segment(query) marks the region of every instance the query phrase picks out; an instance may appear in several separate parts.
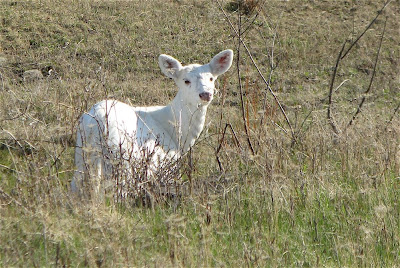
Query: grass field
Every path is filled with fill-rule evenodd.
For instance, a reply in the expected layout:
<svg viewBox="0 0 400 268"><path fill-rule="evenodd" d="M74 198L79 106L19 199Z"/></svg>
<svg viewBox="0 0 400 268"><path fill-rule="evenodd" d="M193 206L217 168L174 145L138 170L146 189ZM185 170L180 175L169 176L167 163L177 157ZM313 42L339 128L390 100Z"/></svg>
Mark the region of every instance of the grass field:
<svg viewBox="0 0 400 268"><path fill-rule="evenodd" d="M174 0L164 1L63 1L59 0L17 1L3 0L0 7L0 266L46 267L50 266L131 267L143 266L226 267L396 267L400 262L400 120L397 111L400 104L400 0L391 1L337 66L331 101L328 96L337 58L345 40L347 50L375 18L386 1L370 0L351 0L313 1L299 0L243 1L238 11L237 1ZM156 57L162 53L172 55L186 64L195 62L206 63L218 52L228 48L234 49L234 64L228 73L219 78L217 94L208 111L207 126L191 153L191 164L182 169L183 177L189 180L191 192L183 194L179 202L172 200L157 204L152 208L121 203L96 205L74 202L68 191L74 168L73 160L75 129L79 116L99 100L113 98L135 105L164 105L175 96L174 83L160 73ZM227 17L241 34L254 60L287 114L289 125L242 45L238 51L238 39L228 22ZM38 69L44 76L39 79L24 78L24 71ZM326 115L329 108L338 131L334 131ZM223 140L221 135L227 123L231 125ZM361 113L356 112L362 101Z"/></svg>

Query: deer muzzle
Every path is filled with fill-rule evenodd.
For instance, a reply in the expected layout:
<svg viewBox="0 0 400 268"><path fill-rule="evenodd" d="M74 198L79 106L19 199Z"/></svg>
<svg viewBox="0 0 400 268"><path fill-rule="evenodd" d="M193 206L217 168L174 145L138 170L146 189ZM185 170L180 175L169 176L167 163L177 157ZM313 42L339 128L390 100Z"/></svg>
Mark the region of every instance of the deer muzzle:
<svg viewBox="0 0 400 268"><path fill-rule="evenodd" d="M207 102L211 101L212 95L211 93L207 92L202 92L204 93L200 93L199 96L202 101L206 101Z"/></svg>

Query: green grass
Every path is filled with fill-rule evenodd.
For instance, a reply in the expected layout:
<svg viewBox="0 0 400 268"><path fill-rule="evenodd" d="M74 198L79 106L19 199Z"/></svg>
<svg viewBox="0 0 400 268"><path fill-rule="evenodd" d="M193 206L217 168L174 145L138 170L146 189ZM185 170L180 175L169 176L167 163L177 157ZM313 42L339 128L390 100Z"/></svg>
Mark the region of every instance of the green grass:
<svg viewBox="0 0 400 268"><path fill-rule="evenodd" d="M68 191L74 168L73 160L75 129L79 116L99 100L109 97L137 105L164 105L175 95L174 85L159 72L157 58L160 53L170 54L185 63L204 63L221 50L231 47L237 56L237 41L217 4L209 1L43 1L3 1L0 7L0 56L8 59L0 70L0 266L68 266L110 267L114 266L257 267L358 267L368 266L395 267L400 261L400 235L399 122L398 114L389 122L399 101L399 11L394 0L384 12L388 19L373 86L361 113L347 132L338 137L333 133L326 116L328 89L335 61L344 39L353 40L361 33L383 5L382 1L260 1L257 7L258 16L251 25L256 13L245 14L244 25L250 27L244 38L263 74L268 78L270 71L270 56L273 49L275 67L270 84L283 105L297 136L296 143L282 129L290 130L271 95L265 95L265 86L242 48L240 67L251 141L257 153L251 155L243 128L236 64L218 82L219 91L208 113L208 126L192 153L193 172L183 171L183 176L190 184L192 191L182 196L179 204L169 201L151 208L129 204L105 204L75 203ZM368 86L384 20L383 15L340 64L335 86L348 79L333 95L333 112L340 130L345 128ZM231 123L241 146L228 131L219 157L224 173L219 168L215 155L225 123ZM33 82L22 81L22 72L35 68L42 70L45 79ZM221 1L233 23L237 28L237 14L229 1Z"/></svg>

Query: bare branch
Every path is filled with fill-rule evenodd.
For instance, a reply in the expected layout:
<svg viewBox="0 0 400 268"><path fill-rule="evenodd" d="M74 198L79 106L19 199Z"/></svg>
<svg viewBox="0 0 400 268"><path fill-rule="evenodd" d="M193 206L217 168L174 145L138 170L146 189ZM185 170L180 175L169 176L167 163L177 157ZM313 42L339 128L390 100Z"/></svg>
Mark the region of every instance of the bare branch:
<svg viewBox="0 0 400 268"><path fill-rule="evenodd" d="M222 171L223 173L224 169L221 162L219 158L219 153L222 148L223 141L225 140L225 136L227 128L229 127L232 133L237 147L241 149L243 148L241 146L239 140L237 137L236 133L233 128L231 124L227 123L225 126L224 130L222 134L222 138L220 139L218 147L215 154L216 155L216 159L218 163L221 172Z"/></svg>
<svg viewBox="0 0 400 268"><path fill-rule="evenodd" d="M386 17L380 40L374 64L373 70L370 81L368 87L363 96L361 102L360 102L356 112L355 113L352 118L349 122L345 129L345 132L348 128L348 127L352 125L357 116L361 111L363 105L366 99L367 94L369 93L372 87L372 84L376 73L376 69L380 52L384 35L386 28L387 17Z"/></svg>
<svg viewBox="0 0 400 268"><path fill-rule="evenodd" d="M400 109L400 102L399 102L392 115L391 114L391 118L389 120L385 129L387 129L389 125L390 125L399 109Z"/></svg>
<svg viewBox="0 0 400 268"><path fill-rule="evenodd" d="M276 95L270 86L270 85L263 75L261 71L253 58L251 53L243 39L242 39L229 18L219 1L220 0L216 0L217 3L220 9L223 13L227 21L231 27L235 34L239 39L246 51L252 63L256 69L263 81L267 87L268 91L270 92L281 111L289 127L291 132L292 138L295 138L294 131L292 126L285 111Z"/></svg>
<svg viewBox="0 0 400 268"><path fill-rule="evenodd" d="M274 62L274 55L275 43L277 36L276 32L276 28L275 26L275 30L272 43L270 58L270 71L268 79L268 84L270 84L272 77L273 71L274 71L276 66ZM267 92L265 92L265 96L263 102L263 109L261 110L265 111L266 110L267 102L267 97L266 99ZM263 121L264 119L265 113L263 113L260 120L260 125L263 125Z"/></svg>
<svg viewBox="0 0 400 268"><path fill-rule="evenodd" d="M370 28L376 21L378 17L382 14L383 11L392 0L387 0L389 1L386 1L382 8L378 11L376 16L365 29L357 38L350 46L346 51L341 58L341 59L345 58L350 51L353 47Z"/></svg>
<svg viewBox="0 0 400 268"><path fill-rule="evenodd" d="M346 40L343 44L341 49L338 55L335 66L333 72L331 80L329 92L328 101L327 117L330 124L334 133L338 135L340 134L340 130L338 128L334 119L331 111L332 109L332 102L333 88L339 63L341 59L341 56L344 50L344 49L347 42Z"/></svg>
<svg viewBox="0 0 400 268"><path fill-rule="evenodd" d="M239 38L237 50L237 62L236 60L237 67L237 71L239 87L241 104L242 116L247 142L252 154L254 155L255 153L253 146L251 142L250 137L248 126L248 123L246 119L245 108L243 95L242 82L240 70L240 48L241 42L240 44L241 34L241 23L242 25L241 18L241 12L238 12L238 34L239 34L238 38Z"/></svg>

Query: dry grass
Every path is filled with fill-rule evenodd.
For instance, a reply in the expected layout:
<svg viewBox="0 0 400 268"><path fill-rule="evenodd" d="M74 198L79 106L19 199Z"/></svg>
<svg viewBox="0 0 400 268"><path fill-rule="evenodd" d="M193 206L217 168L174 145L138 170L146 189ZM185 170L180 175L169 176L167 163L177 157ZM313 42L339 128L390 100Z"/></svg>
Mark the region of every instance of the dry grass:
<svg viewBox="0 0 400 268"><path fill-rule="evenodd" d="M399 261L399 132L399 118L394 112L399 102L399 1L392 1L382 15L339 66L335 87L346 81L334 94L333 113L341 130L349 122L369 83L385 16L388 18L376 75L362 111L349 131L337 138L326 119L329 84L336 58L345 39L355 40L383 5L383 1L243 1L256 5L250 13L241 12L245 40L263 74L271 79L271 84L287 113L297 138L294 143L284 118L242 48L240 67L244 98L245 116L255 154L251 154L246 142L235 68L219 79L219 92L207 115L209 124L192 153L192 165L187 164L183 170L183 178L189 181L191 191L177 200L168 201L151 208L126 204L77 204L67 193L72 173L76 121L82 112L101 99L111 97L137 105L159 105L167 103L175 94L172 82L161 76L156 59L160 53L170 54L186 63L203 62L222 49L237 47L237 41L216 2L202 1L49 1L3 1L0 7L0 54L7 62L0 65L0 266L11 266L269 266L396 266ZM22 79L23 72L35 68L43 71L44 79L30 82ZM223 172L215 158L226 122L231 124L239 143L228 128L218 156ZM221 1L237 28L237 15L231 1ZM275 68L270 77L271 51Z"/></svg>

